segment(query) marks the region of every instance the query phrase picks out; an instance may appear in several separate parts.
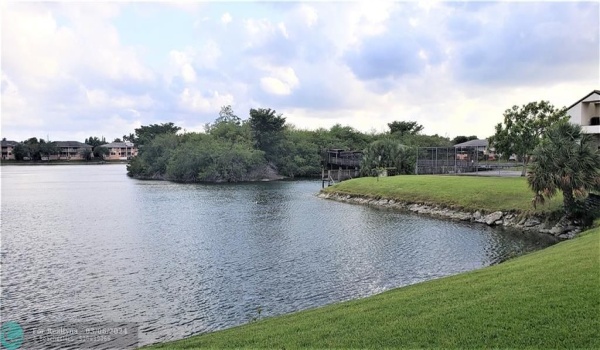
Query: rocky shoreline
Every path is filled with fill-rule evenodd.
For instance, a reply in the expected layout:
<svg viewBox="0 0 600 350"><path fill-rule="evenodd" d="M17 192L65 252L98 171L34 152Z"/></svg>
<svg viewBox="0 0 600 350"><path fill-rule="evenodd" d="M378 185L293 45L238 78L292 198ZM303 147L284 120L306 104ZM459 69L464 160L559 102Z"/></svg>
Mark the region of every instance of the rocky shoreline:
<svg viewBox="0 0 600 350"><path fill-rule="evenodd" d="M573 238L583 230L578 224L563 217L553 220L550 216L534 215L528 215L524 213L499 211L488 213L482 210L478 210L474 212L463 211L432 204L403 202L390 199L339 193L332 193L320 192L317 197L343 202L406 211L423 215L460 221L480 223L490 226L501 226L529 232L537 232L551 235L563 240Z"/></svg>

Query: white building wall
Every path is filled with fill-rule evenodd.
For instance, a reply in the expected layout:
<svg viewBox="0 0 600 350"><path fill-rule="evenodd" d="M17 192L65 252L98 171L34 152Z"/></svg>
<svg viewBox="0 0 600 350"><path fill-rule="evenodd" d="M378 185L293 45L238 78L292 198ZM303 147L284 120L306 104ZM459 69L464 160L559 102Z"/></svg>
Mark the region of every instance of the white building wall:
<svg viewBox="0 0 600 350"><path fill-rule="evenodd" d="M600 104L596 102L600 100L600 94L596 93L592 93L592 94L574 106L567 110L567 113L570 117L570 123L581 125L584 132L592 134L600 134L600 126L597 125L591 126L591 118L600 116Z"/></svg>
<svg viewBox="0 0 600 350"><path fill-rule="evenodd" d="M581 109L581 103L580 103L570 108L567 112L570 117L570 122L574 124L582 125L582 121L581 116L582 116Z"/></svg>

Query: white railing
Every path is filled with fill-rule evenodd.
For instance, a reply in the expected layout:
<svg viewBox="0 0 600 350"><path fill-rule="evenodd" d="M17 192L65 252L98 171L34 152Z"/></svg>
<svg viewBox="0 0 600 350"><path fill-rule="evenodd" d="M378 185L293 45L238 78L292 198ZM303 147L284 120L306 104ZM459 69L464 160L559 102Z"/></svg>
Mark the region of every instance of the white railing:
<svg viewBox="0 0 600 350"><path fill-rule="evenodd" d="M592 126L582 126L582 129L584 133L591 134L600 134L600 125L594 125Z"/></svg>

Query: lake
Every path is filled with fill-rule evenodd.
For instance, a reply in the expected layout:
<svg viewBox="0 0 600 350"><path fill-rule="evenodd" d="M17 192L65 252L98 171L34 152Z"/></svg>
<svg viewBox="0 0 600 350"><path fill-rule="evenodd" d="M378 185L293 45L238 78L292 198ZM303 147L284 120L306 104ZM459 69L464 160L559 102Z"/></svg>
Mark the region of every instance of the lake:
<svg viewBox="0 0 600 350"><path fill-rule="evenodd" d="M0 313L2 320L14 320L27 325L49 322L135 322L139 324L140 345L171 340L246 323L256 318L272 316L376 294L389 289L479 268L555 243L551 237L490 228L483 225L445 221L414 215L319 199L320 181L293 181L208 185L135 180L128 178L124 164L103 165L1 166L1 246L2 298Z"/></svg>

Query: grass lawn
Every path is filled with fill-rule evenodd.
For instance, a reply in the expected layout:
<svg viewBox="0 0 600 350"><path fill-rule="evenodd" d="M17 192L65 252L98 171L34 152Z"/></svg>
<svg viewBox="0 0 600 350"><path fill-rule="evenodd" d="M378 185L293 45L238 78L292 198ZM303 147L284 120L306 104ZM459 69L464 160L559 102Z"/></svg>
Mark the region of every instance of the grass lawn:
<svg viewBox="0 0 600 350"><path fill-rule="evenodd" d="M558 194L550 201L534 210L531 201L533 193L528 187L526 179L521 177L488 177L466 176L420 175L403 175L399 176L376 178L372 177L364 177L341 182L324 190L324 192L360 195L385 198L408 202L436 204L473 211L482 209L490 212L494 211L547 212L553 212L562 208L562 193Z"/></svg>
<svg viewBox="0 0 600 350"><path fill-rule="evenodd" d="M248 347L253 348L291 348L306 347L329 348L439 347L518 348L600 348L600 229L596 228L575 239L491 267L393 290L367 298L267 319L246 325L170 343L160 344L155 348L192 348L197 347L220 348Z"/></svg>

